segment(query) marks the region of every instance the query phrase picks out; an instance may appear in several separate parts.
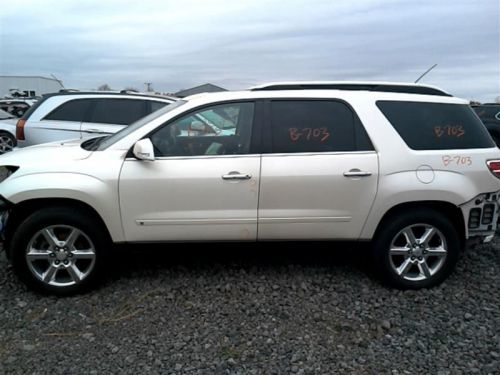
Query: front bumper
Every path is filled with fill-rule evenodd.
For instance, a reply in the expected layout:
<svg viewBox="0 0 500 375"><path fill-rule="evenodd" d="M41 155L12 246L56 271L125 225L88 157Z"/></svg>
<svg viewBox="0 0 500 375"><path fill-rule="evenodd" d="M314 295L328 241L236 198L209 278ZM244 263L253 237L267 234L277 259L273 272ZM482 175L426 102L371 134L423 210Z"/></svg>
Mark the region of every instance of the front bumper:
<svg viewBox="0 0 500 375"><path fill-rule="evenodd" d="M4 197L0 196L0 240L4 240L5 231L11 207L12 207L12 203L5 199Z"/></svg>
<svg viewBox="0 0 500 375"><path fill-rule="evenodd" d="M0 240L2 240L3 242L4 238L5 230L9 214L9 211L0 211Z"/></svg>

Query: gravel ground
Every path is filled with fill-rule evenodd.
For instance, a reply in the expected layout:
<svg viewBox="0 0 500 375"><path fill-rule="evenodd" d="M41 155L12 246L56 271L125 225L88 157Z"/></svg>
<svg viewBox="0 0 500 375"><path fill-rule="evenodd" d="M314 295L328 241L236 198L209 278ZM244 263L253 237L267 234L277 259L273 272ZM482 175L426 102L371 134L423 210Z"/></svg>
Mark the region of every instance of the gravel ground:
<svg viewBox="0 0 500 375"><path fill-rule="evenodd" d="M2 254L0 258L0 373L46 374L156 373L197 374L331 374L337 373L370 374L498 374L500 367L500 288L500 241L465 252L456 271L441 287L430 290L401 292L383 287L372 277L363 247L312 243L272 244L272 252L261 245L224 244L210 250L204 245L189 246L167 245L176 249L160 253L152 247L125 249L127 260L116 261L107 282L99 289L87 295L68 298L43 297L27 291L14 277Z"/></svg>

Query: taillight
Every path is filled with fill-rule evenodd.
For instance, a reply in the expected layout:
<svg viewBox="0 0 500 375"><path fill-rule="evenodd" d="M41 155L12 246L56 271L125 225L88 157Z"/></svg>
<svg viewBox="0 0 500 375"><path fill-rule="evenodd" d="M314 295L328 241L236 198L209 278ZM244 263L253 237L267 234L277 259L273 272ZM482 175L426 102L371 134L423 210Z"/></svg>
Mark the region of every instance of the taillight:
<svg viewBox="0 0 500 375"><path fill-rule="evenodd" d="M498 178L500 178L500 160L489 160L488 162L487 160L487 165L491 173L497 177Z"/></svg>
<svg viewBox="0 0 500 375"><path fill-rule="evenodd" d="M24 119L19 119L16 125L16 136L17 140L25 140L25 136L24 129L26 122L26 120Z"/></svg>

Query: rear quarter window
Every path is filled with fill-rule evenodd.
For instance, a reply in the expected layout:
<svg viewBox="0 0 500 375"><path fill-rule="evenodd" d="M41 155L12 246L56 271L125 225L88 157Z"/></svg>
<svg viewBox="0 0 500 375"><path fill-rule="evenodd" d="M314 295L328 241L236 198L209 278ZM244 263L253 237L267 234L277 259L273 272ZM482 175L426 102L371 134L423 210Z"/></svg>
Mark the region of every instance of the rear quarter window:
<svg viewBox="0 0 500 375"><path fill-rule="evenodd" d="M376 105L410 148L416 150L464 149L483 148L490 148L495 146L487 130L471 108L467 105L438 103L396 101L377 101Z"/></svg>

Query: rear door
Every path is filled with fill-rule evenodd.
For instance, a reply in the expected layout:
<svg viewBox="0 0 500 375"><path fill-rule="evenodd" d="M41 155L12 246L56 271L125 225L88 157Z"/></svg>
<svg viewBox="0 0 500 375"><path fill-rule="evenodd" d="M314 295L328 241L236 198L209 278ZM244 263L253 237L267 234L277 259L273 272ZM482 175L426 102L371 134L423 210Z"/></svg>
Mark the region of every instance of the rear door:
<svg viewBox="0 0 500 375"><path fill-rule="evenodd" d="M147 115L149 106L146 100L140 99L114 98L97 98L92 100L92 106L89 118L81 124L82 137L87 138L102 135L107 135L115 133L125 127Z"/></svg>
<svg viewBox="0 0 500 375"><path fill-rule="evenodd" d="M91 103L91 99L72 99L61 104L37 121L32 115L28 120L25 128L26 140L26 146L30 145L62 140L81 138L80 128L83 120L88 114Z"/></svg>
<svg viewBox="0 0 500 375"><path fill-rule="evenodd" d="M269 142L265 146L266 152L262 157L259 207L258 212L258 238L263 240L276 239L355 239L359 236L375 197L378 177L378 157L360 121L352 109L344 102L333 100L302 100L278 99L267 102L267 123L264 127L268 133L263 136Z"/></svg>

